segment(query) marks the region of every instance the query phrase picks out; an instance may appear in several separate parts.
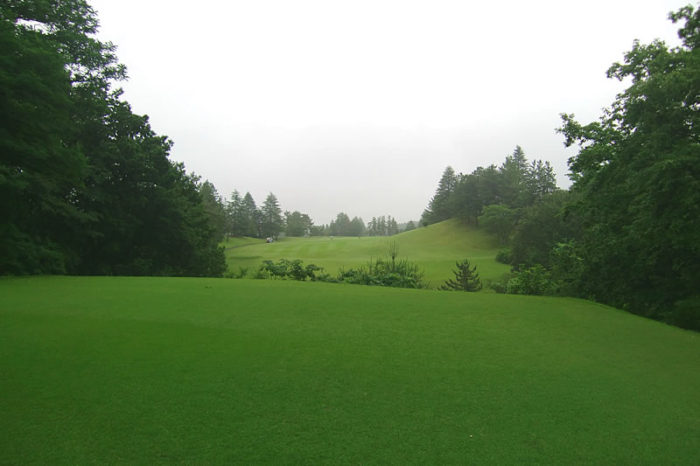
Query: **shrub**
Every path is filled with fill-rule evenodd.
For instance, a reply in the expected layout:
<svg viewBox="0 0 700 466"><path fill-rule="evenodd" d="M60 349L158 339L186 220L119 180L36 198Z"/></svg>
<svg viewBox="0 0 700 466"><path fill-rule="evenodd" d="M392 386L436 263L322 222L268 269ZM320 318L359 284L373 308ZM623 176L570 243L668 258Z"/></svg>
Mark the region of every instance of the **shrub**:
<svg viewBox="0 0 700 466"><path fill-rule="evenodd" d="M304 281L308 278L313 281L317 280L316 273L323 271L323 268L313 264L303 265L303 260L297 259L290 261L286 259L281 259L276 263L270 260L264 260L254 277L254 278L263 279L271 278L274 279L291 279L299 281Z"/></svg>
<svg viewBox="0 0 700 466"><path fill-rule="evenodd" d="M511 264L512 256L512 252L509 248L506 248L499 250L495 258L496 261L500 263L507 264Z"/></svg>
<svg viewBox="0 0 700 466"><path fill-rule="evenodd" d="M537 295L550 295L555 294L556 288L555 283L552 281L550 273L540 264L536 264L535 266L527 268L523 267L508 281L506 292L510 294Z"/></svg>
<svg viewBox="0 0 700 466"><path fill-rule="evenodd" d="M393 256L391 260L381 259L371 260L367 265L349 269L343 269L339 272L337 281L353 284L358 284L374 286L383 286L405 288L426 288L427 284L423 280L423 273L419 269L417 265L404 259L397 261Z"/></svg>

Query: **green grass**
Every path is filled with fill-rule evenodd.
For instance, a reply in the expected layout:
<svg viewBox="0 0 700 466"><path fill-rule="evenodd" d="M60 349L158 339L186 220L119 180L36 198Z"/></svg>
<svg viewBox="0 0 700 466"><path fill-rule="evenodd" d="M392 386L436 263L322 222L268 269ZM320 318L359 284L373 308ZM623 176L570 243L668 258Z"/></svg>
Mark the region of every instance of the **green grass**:
<svg viewBox="0 0 700 466"><path fill-rule="evenodd" d="M390 237L339 237L285 238L275 243L267 244L263 241L243 238L232 238L226 244L226 253L229 270L236 272L242 267L247 267L251 271L256 270L263 260L294 259L302 259L305 264L312 263L324 267L328 273L335 275L341 267L348 268L365 264L372 258L387 256L388 245L395 241L398 246L400 256L418 264L425 271L425 278L433 288L437 288L446 280L453 277L452 271L455 267L455 261L467 258L476 266L482 279L495 279L508 272L509 267L494 260L499 248L493 237L481 230L466 226L455 220L450 220ZM248 244L241 243L249 240Z"/></svg>
<svg viewBox="0 0 700 466"><path fill-rule="evenodd" d="M219 279L42 277L0 280L0 464L279 464L302 463L333 464L700 464L700 335L582 300L381 288L313 283Z"/></svg>

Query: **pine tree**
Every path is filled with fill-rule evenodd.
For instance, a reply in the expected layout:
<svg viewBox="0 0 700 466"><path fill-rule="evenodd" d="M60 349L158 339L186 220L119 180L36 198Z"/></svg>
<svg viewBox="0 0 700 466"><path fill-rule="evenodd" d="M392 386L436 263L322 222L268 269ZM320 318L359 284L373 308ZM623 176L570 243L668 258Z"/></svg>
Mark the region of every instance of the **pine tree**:
<svg viewBox="0 0 700 466"><path fill-rule="evenodd" d="M262 235L268 237L276 238L284 228L284 221L282 217L282 213L277 199L274 194L270 193L267 197L261 209L262 225Z"/></svg>
<svg viewBox="0 0 700 466"><path fill-rule="evenodd" d="M435 194L423 214L421 222L425 225L442 221L452 217L455 214L451 200L451 197L457 185L458 179L452 167L448 166L444 171Z"/></svg>
<svg viewBox="0 0 700 466"><path fill-rule="evenodd" d="M480 279L475 266L471 268L468 259L465 259L464 261L456 263L457 269L453 271L455 278L454 280L451 279L446 281L440 288L442 290L466 291L473 292L479 291L482 287Z"/></svg>

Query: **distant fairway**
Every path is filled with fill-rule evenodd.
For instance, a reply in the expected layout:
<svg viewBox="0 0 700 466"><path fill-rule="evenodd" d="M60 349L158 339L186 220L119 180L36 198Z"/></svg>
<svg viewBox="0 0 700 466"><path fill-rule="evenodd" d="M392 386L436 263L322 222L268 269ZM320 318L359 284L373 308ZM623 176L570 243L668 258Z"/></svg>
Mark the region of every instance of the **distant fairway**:
<svg viewBox="0 0 700 466"><path fill-rule="evenodd" d="M467 258L476 265L482 279L494 279L509 271L509 267L494 260L499 247L493 238L482 230L466 226L455 220L450 220L390 237L335 237L289 238L270 244L263 241L246 238L232 238L227 244L226 258L230 270L236 272L242 267L248 267L251 271L257 268L263 260L294 259L301 259L306 263L314 263L325 268L328 273L335 275L341 267L347 268L364 264L372 258L385 257L390 243L395 241L398 246L400 256L416 263L425 271L425 278L434 289L449 278L453 278L452 271L455 267L455 261Z"/></svg>
<svg viewBox="0 0 700 466"><path fill-rule="evenodd" d="M700 335L582 300L396 289L314 283L218 279L38 277L0 279L0 464L523 464L700 464Z"/></svg>

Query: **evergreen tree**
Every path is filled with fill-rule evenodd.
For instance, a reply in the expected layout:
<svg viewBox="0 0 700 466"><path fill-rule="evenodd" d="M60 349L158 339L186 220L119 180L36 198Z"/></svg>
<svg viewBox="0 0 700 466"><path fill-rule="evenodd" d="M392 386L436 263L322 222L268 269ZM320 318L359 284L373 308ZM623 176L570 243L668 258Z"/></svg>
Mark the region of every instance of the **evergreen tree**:
<svg viewBox="0 0 700 466"><path fill-rule="evenodd" d="M277 238L279 234L284 228L284 221L282 217L282 212L276 197L271 193L269 193L261 209L262 228L261 232L263 237L268 237Z"/></svg>
<svg viewBox="0 0 700 466"><path fill-rule="evenodd" d="M428 207L424 212L422 218L422 223L427 224L436 223L447 219L453 216L451 197L457 185L457 178L452 167L448 166L444 171L435 194L431 200Z"/></svg>
<svg viewBox="0 0 700 466"><path fill-rule="evenodd" d="M260 225L260 221L261 215L252 196L249 192L246 192L243 201L242 217L245 222L245 226L243 236L260 237L262 236Z"/></svg>
<svg viewBox="0 0 700 466"><path fill-rule="evenodd" d="M209 222L215 230L217 238L222 241L228 230L228 220L226 210L220 195L213 184L208 181L206 181L199 186L199 191L205 211L209 219Z"/></svg>
<svg viewBox="0 0 700 466"><path fill-rule="evenodd" d="M245 205L243 199L238 191L234 190L226 206L226 211L228 219L228 233L233 236L245 236L247 225L247 219L245 211Z"/></svg>
<svg viewBox="0 0 700 466"><path fill-rule="evenodd" d="M482 286L478 273L476 271L476 266L471 268L468 259L463 260L465 261L456 262L457 269L453 271L455 278L447 280L440 288L442 290L446 290L475 292L481 290Z"/></svg>
<svg viewBox="0 0 700 466"><path fill-rule="evenodd" d="M358 217L354 217L350 222L347 233L348 236L360 236L364 233L365 229L365 225L362 219Z"/></svg>

